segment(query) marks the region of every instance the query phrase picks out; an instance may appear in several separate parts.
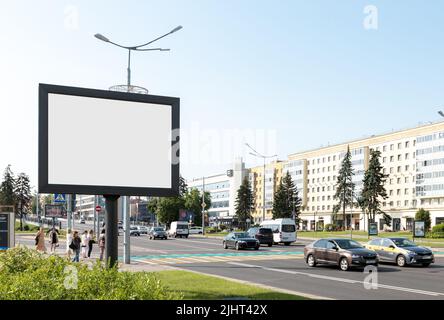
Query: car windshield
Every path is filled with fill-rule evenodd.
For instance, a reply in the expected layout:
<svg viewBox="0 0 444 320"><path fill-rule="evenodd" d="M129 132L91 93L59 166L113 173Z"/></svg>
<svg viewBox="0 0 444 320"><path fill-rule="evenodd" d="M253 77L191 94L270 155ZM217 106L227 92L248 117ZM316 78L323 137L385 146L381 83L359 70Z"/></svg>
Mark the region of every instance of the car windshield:
<svg viewBox="0 0 444 320"><path fill-rule="evenodd" d="M392 238L391 240L397 245L395 246L402 247L416 247L417 245L413 242L407 239L399 238Z"/></svg>
<svg viewBox="0 0 444 320"><path fill-rule="evenodd" d="M164 231L164 229L162 228L154 228L154 231Z"/></svg>
<svg viewBox="0 0 444 320"><path fill-rule="evenodd" d="M235 238L248 238L250 237L248 233L244 232L240 233L236 233L234 234Z"/></svg>
<svg viewBox="0 0 444 320"><path fill-rule="evenodd" d="M177 225L177 229L188 229L188 225Z"/></svg>
<svg viewBox="0 0 444 320"><path fill-rule="evenodd" d="M339 240L335 240L335 241L341 249L346 249L363 248L363 246L357 242L353 240L341 239L337 239Z"/></svg>
<svg viewBox="0 0 444 320"><path fill-rule="evenodd" d="M272 234L272 230L268 228L261 228L260 230L259 228L259 233L264 234Z"/></svg>

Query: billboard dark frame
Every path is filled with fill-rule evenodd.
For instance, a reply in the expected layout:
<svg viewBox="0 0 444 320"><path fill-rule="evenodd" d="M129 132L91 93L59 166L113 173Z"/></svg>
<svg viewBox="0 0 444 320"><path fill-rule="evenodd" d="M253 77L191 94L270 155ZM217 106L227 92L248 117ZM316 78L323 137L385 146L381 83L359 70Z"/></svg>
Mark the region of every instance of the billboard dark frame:
<svg viewBox="0 0 444 320"><path fill-rule="evenodd" d="M171 162L171 188L136 187L116 186L84 185L62 184L49 184L48 178L48 94L56 94L126 101L166 105L171 105L171 128L179 133L180 125L180 99L175 97L160 96L103 90L64 86L45 84L39 84L39 119L38 140L39 144L38 151L38 187L39 193L58 193L100 195L135 196L155 196L164 197L175 196L179 194L179 170L180 166L179 155L180 149L179 144L180 140L180 136L172 137L171 146L171 159L179 159Z"/></svg>

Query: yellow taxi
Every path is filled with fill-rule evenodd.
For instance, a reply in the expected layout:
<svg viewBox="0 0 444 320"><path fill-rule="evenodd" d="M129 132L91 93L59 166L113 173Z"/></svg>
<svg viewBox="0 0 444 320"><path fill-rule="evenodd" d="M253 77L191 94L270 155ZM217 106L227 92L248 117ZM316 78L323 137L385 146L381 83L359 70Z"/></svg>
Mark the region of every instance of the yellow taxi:
<svg viewBox="0 0 444 320"><path fill-rule="evenodd" d="M417 245L409 239L393 237L394 238L376 238L363 245L366 248L374 251L378 254L380 262L386 262L395 263L399 266L402 267L415 264L427 267L432 263L434 263L434 254L430 249Z"/></svg>

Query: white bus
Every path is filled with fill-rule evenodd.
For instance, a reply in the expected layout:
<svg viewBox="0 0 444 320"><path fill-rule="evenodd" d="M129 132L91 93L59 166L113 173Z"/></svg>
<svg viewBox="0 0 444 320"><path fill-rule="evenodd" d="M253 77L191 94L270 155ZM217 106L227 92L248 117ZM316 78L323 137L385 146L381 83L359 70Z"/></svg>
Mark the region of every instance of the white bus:
<svg viewBox="0 0 444 320"><path fill-rule="evenodd" d="M285 218L284 219L266 220L261 222L260 226L264 228L270 228L273 233L273 239L274 243L284 243L285 245L289 245L296 241L296 225L293 219Z"/></svg>

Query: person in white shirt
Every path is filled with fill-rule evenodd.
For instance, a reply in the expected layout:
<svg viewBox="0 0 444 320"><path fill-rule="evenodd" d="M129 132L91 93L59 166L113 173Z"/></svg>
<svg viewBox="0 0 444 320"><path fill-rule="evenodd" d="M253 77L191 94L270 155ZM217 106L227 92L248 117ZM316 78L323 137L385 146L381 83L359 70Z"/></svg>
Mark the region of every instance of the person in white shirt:
<svg viewBox="0 0 444 320"><path fill-rule="evenodd" d="M87 257L87 248L89 240L88 237L88 231L85 230L81 236L81 253L83 258L86 259Z"/></svg>

